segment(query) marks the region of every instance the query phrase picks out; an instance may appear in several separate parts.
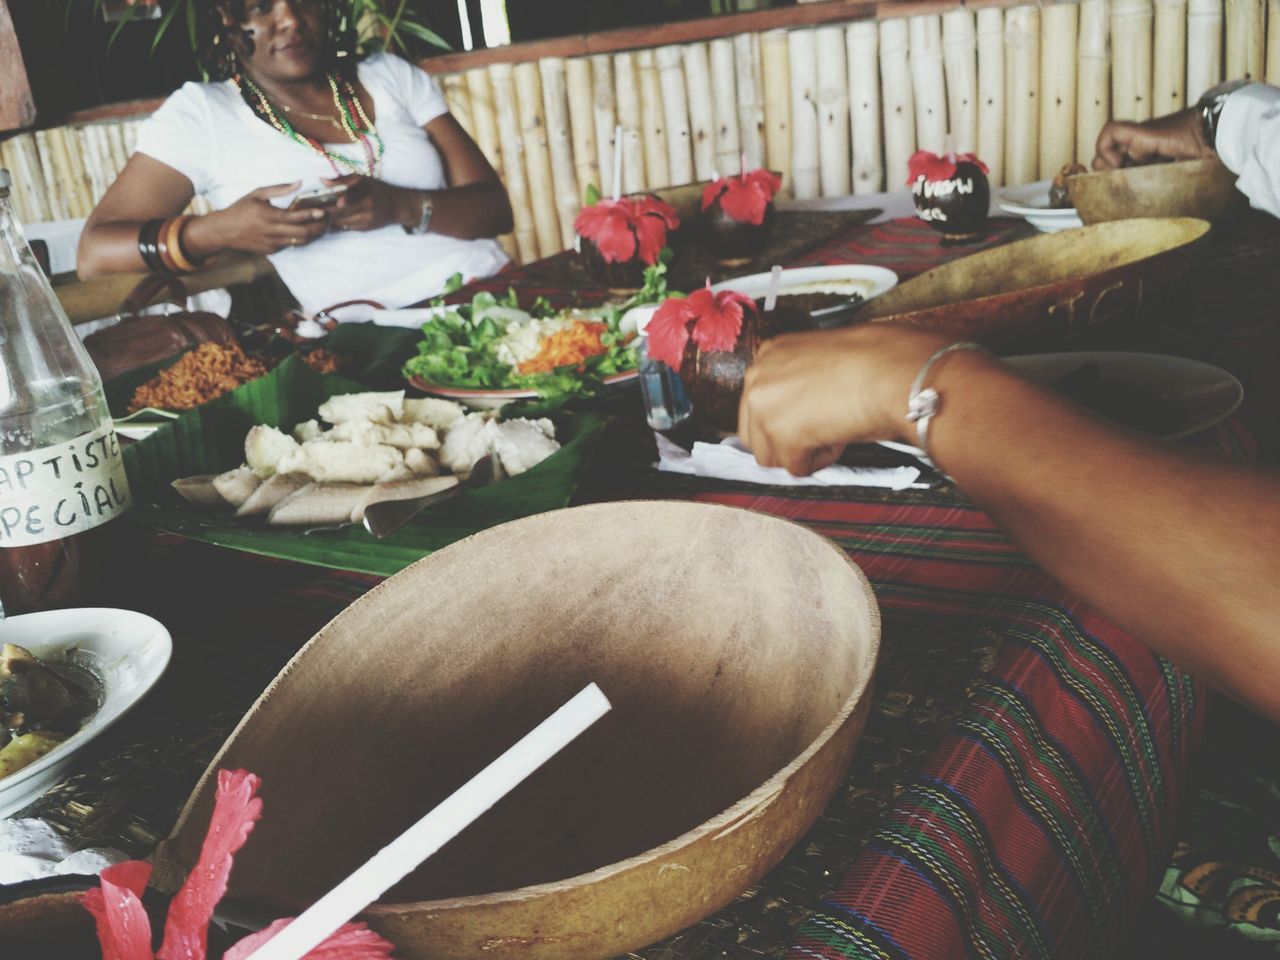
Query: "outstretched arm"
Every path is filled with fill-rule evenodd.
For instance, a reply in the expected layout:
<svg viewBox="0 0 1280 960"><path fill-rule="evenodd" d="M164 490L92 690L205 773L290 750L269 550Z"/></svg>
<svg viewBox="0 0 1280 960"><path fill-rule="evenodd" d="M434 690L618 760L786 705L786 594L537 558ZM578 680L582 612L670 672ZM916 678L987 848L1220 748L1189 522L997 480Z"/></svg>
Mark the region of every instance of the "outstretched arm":
<svg viewBox="0 0 1280 960"><path fill-rule="evenodd" d="M943 470L1041 566L1110 619L1155 650L1272 718L1280 718L1280 479L1270 472L1190 452L1116 428L1012 373L996 359L970 351L956 351L937 362L927 382L941 394L941 406L929 427L929 451ZM747 375L738 431L762 463L805 474L832 461L848 442L890 439L917 442L914 426L905 419L908 388L924 361L948 340L886 324L870 323L839 331L790 335L767 342Z"/></svg>

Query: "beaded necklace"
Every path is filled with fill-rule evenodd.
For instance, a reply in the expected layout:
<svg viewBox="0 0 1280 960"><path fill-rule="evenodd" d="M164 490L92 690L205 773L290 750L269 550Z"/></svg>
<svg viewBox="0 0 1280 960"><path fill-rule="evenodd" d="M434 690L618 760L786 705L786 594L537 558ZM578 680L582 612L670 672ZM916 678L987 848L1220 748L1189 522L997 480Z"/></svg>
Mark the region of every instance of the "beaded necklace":
<svg viewBox="0 0 1280 960"><path fill-rule="evenodd" d="M234 75L231 79L255 114L288 138L309 148L326 159L336 176L354 172L376 178L385 149L383 141L365 112L351 83L346 78L329 71L326 76L341 118L340 125L351 141L362 145L365 153L365 162L356 161L329 150L320 142L296 130L286 118L277 113L263 91L246 76Z"/></svg>

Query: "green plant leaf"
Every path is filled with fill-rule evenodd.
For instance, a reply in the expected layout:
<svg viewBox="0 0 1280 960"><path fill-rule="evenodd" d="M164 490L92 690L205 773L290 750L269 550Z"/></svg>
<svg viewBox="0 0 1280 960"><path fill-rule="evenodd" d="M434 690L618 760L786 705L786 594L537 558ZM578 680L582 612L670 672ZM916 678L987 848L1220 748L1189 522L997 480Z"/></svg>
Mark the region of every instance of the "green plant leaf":
<svg viewBox="0 0 1280 960"><path fill-rule="evenodd" d="M192 0L182 0L182 2L175 2L164 15L157 26L156 31L149 49L149 56L153 56L157 47L177 14L184 7L188 7Z"/></svg>
<svg viewBox="0 0 1280 960"><path fill-rule="evenodd" d="M182 503L168 485L174 478L229 469L242 462L245 433L255 422L287 428L315 415L317 406L332 395L366 389L363 385L336 375L318 375L293 357L265 376L157 430L146 440L126 447L124 455L138 520L155 528L207 543L299 562L388 576L427 554L478 531L517 518L567 506L590 461L604 429L605 418L592 412L557 416L557 434L564 445L558 452L524 474L461 494L423 512L392 538L377 542L361 527L351 526L305 531L294 528L275 528L233 517L229 512L198 508Z"/></svg>
<svg viewBox="0 0 1280 960"><path fill-rule="evenodd" d="M453 48L439 35L422 24L407 20L400 24L400 29L442 50L449 51Z"/></svg>
<svg viewBox="0 0 1280 960"><path fill-rule="evenodd" d="M586 206L592 206L600 202L601 198L601 193L599 189L595 184L589 183L586 187L584 199Z"/></svg>

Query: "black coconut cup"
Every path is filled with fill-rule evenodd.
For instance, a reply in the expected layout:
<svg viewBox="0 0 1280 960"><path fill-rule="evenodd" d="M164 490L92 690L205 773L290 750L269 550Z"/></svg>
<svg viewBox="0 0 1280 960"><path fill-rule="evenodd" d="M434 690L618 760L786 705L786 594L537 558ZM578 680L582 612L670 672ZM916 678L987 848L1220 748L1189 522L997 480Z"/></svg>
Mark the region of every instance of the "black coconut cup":
<svg viewBox="0 0 1280 960"><path fill-rule="evenodd" d="M911 187L918 218L924 220L944 235L944 240L960 241L975 238L986 224L990 203L990 189L987 177L978 165L968 162L960 162L957 166L954 176L944 181L927 181L920 176Z"/></svg>
<svg viewBox="0 0 1280 960"><path fill-rule="evenodd" d="M595 243L586 237L579 235L579 256L582 264L591 277L610 289L627 290L636 290L643 286L645 269L649 266L637 256L622 262L613 262L607 261Z"/></svg>

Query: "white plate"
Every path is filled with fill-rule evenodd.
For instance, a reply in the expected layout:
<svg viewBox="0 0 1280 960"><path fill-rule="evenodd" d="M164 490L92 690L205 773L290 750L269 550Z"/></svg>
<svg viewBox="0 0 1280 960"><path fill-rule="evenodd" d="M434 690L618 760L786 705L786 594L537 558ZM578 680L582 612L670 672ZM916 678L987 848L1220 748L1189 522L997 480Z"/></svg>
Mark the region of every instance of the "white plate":
<svg viewBox="0 0 1280 960"><path fill-rule="evenodd" d="M455 387L434 384L416 375L410 375L407 380L411 385L426 394L454 401L472 409L483 410L496 410L514 401L535 399L540 395L536 390L524 389L499 390L495 389ZM631 370L609 376L600 381L607 390L624 387L638 380L639 370Z"/></svg>
<svg viewBox="0 0 1280 960"><path fill-rule="evenodd" d="M998 195L997 206L1004 212L1022 217L1042 232L1050 233L1082 226L1082 222L1074 208L1050 208L1048 194L1051 181L1045 180L1015 188L1004 190Z"/></svg>
<svg viewBox="0 0 1280 960"><path fill-rule="evenodd" d="M868 300L884 293L896 285L898 278L895 272L882 267L859 264L836 265L784 269L781 274L779 294L796 295L813 293L860 294ZM738 278L732 278L713 285L712 291L732 290L756 299L767 295L771 280L771 273L759 273Z"/></svg>
<svg viewBox="0 0 1280 960"><path fill-rule="evenodd" d="M82 608L13 616L0 621L0 643L16 643L42 659L65 660L92 672L102 684L100 708L77 733L35 762L0 780L0 816L8 816L24 807L63 779L77 752L123 716L159 679L169 660L172 646L169 632L153 618L130 611L106 608Z"/></svg>

